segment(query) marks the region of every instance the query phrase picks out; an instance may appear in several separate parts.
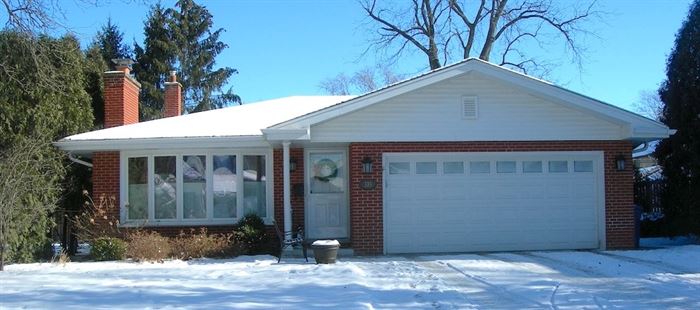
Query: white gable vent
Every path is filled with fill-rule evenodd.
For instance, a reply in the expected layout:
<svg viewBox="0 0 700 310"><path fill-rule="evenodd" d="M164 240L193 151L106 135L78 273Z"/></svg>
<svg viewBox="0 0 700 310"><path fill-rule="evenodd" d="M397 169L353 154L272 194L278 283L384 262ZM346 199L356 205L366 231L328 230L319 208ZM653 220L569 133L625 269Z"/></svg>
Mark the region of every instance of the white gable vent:
<svg viewBox="0 0 700 310"><path fill-rule="evenodd" d="M477 107L477 97L475 96L463 96L462 99L462 118L465 119L476 119L478 114L476 113L478 112Z"/></svg>

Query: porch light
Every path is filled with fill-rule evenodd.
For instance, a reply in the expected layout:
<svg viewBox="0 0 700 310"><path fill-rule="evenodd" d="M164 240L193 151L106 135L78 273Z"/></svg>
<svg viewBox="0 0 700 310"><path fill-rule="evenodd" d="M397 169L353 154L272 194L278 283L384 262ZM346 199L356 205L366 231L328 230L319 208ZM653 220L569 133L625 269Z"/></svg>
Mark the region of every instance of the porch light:
<svg viewBox="0 0 700 310"><path fill-rule="evenodd" d="M296 158L292 157L290 157L289 164L289 171L295 171L297 163L296 162Z"/></svg>
<svg viewBox="0 0 700 310"><path fill-rule="evenodd" d="M615 157L616 169L619 171L624 171L626 162L625 157L624 155L619 155Z"/></svg>
<svg viewBox="0 0 700 310"><path fill-rule="evenodd" d="M369 157L364 157L361 162L362 164L362 172L368 174L368 173L372 173L372 164L373 162L371 158Z"/></svg>

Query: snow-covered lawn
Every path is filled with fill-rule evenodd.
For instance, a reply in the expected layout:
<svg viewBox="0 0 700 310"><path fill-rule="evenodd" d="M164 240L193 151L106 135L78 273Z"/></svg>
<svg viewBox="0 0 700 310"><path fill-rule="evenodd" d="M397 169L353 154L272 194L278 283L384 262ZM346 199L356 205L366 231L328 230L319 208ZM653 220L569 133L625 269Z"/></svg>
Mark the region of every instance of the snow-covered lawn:
<svg viewBox="0 0 700 310"><path fill-rule="evenodd" d="M5 272L0 273L0 308L57 309L117 309L168 308L212 309L231 308L260 309L401 309L462 308L559 309L601 308L658 309L663 308L700 309L700 245L686 245L652 250L592 252L565 251L557 252L531 252L343 259L335 265L317 265L298 259L285 259L280 265L270 256L244 257L231 260L170 261L160 264L121 262L10 265Z"/></svg>

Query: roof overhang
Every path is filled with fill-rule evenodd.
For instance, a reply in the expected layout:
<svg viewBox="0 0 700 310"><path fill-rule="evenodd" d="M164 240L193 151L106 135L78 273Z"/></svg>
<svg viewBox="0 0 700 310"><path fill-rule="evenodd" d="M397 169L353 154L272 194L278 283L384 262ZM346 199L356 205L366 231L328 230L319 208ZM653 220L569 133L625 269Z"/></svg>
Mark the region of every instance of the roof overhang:
<svg viewBox="0 0 700 310"><path fill-rule="evenodd" d="M82 154L97 151L145 150L155 149L222 148L257 147L266 147L270 144L261 136L225 136L223 137L183 137L124 139L82 140L62 140L52 143L57 147L65 151Z"/></svg>
<svg viewBox="0 0 700 310"><path fill-rule="evenodd" d="M287 129L269 128L267 129L263 129L261 130L266 140L271 141L280 141L303 140L310 140L310 132L309 128L291 129Z"/></svg>

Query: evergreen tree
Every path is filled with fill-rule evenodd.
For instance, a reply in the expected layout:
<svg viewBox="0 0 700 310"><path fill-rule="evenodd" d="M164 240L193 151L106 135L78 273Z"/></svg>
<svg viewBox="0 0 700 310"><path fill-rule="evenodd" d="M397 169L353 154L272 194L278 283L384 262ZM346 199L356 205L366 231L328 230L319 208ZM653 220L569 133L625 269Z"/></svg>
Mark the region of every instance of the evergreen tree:
<svg viewBox="0 0 700 310"><path fill-rule="evenodd" d="M136 64L133 65L133 71L136 78L141 84L140 103L140 120L149 120L162 117L164 98L163 89L164 83L169 75L169 71L174 69L174 61L177 50L170 37L170 32L168 19L165 14L165 9L159 4L152 7L147 20L144 24L144 33L145 39L143 48L136 42L134 49L136 60Z"/></svg>
<svg viewBox="0 0 700 310"><path fill-rule="evenodd" d="M132 58L130 49L128 45L124 44L123 39L123 33L119 30L118 26L112 23L111 18L108 18L107 24L103 25L102 29L98 33L95 39L95 42L99 48L100 52L105 63L111 68L113 67L112 59Z"/></svg>
<svg viewBox="0 0 700 310"><path fill-rule="evenodd" d="M169 21L170 34L173 42L177 48L176 63L179 75L179 81L183 86L185 111L194 112L209 110L223 107L232 103L240 103L240 98L232 92L230 88L225 92L221 93L221 89L233 74L238 73L235 69L228 67L214 69L216 57L228 46L219 40L219 37L224 30L220 28L212 32L213 17L205 7L197 4L192 0L179 0L176 4L176 8L166 10Z"/></svg>
<svg viewBox="0 0 700 310"><path fill-rule="evenodd" d="M68 135L88 130L92 125L92 116L89 97L85 90L83 75L84 58L76 38L68 36L58 39L46 37L34 38L30 34L8 31L0 31L0 76L6 76L7 70L15 73L12 79L3 79L0 86L0 244L8 246L0 247L0 256L12 262L28 261L36 257L47 243L47 233L52 225L51 213L55 208L61 194L59 182L65 177L64 155L51 146L51 142ZM39 45L48 47L40 50L32 48Z"/></svg>
<svg viewBox="0 0 700 310"><path fill-rule="evenodd" d="M218 108L234 103L240 103L240 98L230 90L223 92L222 87L237 70L227 67L215 69L215 58L228 46L218 40L223 28L212 32L213 18L206 8L197 4L191 0L181 0L176 3L176 8L165 9L159 4L152 7L144 27L145 40L143 47L136 43L134 49L137 63L133 66L136 78L142 85L140 100L141 120L147 120L162 117L164 100L163 91L164 83L169 75L169 71L174 70L178 72L178 80L183 86L183 111L194 112Z"/></svg>
<svg viewBox="0 0 700 310"><path fill-rule="evenodd" d="M112 59L127 58L131 58L131 51L127 45L123 43L123 34L115 24L113 24L110 17L107 22L96 35L91 44L85 52L86 65L84 67L84 73L86 80L86 90L91 98L91 103L93 110L94 128L102 128L104 125L104 109L103 86L103 73L108 70L113 69Z"/></svg>
<svg viewBox="0 0 700 310"><path fill-rule="evenodd" d="M663 198L663 202L669 223L670 234L682 234L691 233L700 234L700 0L696 0L692 4L688 15L676 37L675 46L667 62L667 78L659 90L660 97L664 104L661 121L671 128L678 130L670 138L662 140L658 147L655 154L663 168L663 172L667 183Z"/></svg>
<svg viewBox="0 0 700 310"><path fill-rule="evenodd" d="M109 69L108 63L104 60L102 52L98 44L94 43L85 51L85 60L86 62L83 71L86 81L85 89L91 99L91 106L92 106L94 122L93 127L96 128L104 128L104 100L103 93L104 89L103 80L103 73Z"/></svg>

